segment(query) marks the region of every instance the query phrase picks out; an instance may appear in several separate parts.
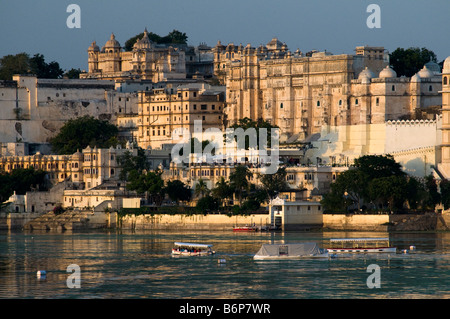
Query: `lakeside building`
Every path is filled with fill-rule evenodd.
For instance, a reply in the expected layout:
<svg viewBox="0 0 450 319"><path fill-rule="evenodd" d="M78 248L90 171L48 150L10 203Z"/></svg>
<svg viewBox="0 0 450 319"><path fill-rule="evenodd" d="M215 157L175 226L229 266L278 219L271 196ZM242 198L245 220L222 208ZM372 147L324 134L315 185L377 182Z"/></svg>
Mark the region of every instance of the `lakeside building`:
<svg viewBox="0 0 450 319"><path fill-rule="evenodd" d="M106 182L115 181L120 182L119 176L121 169L117 158L128 152L135 157L137 154L137 149L133 147L129 142L125 148L119 146L106 149L88 147L71 155L45 155L38 153L33 155L17 156L0 156L0 172L10 173L13 169L22 168L26 169L28 168L41 169L47 172L47 176L51 184L55 185L64 181L68 181L76 185L78 189L88 190L100 186ZM166 150L147 150L146 154L149 160L150 169L156 169L159 167L168 167L170 159L170 152Z"/></svg>
<svg viewBox="0 0 450 319"><path fill-rule="evenodd" d="M134 44L131 51L123 51L122 47L113 34L101 49L94 40L88 50L88 72L80 74L80 78L87 79L101 79L116 80L137 79L150 80L155 83L168 80L192 78L196 76L211 77L213 72L213 60L211 48L204 44L194 47L183 44L157 44L150 40L148 32L145 28L143 37Z"/></svg>
<svg viewBox="0 0 450 319"><path fill-rule="evenodd" d="M183 140L186 132L190 134L201 133L198 130L204 131L210 129L223 129L223 110L225 103L225 93L223 87L217 87L205 84L198 83L174 88L168 88L154 89L150 91L142 91L138 93L137 144L144 149L151 148L161 148L166 144L175 144ZM195 127L195 121L201 121L201 127Z"/></svg>
<svg viewBox="0 0 450 319"><path fill-rule="evenodd" d="M301 193L301 196L295 197L289 196L289 198L309 200L319 197L325 194L329 191L331 183L335 181L338 175L349 169L345 166L317 165L311 166L299 165L286 166L286 181L289 188L293 191ZM196 184L201 180L206 184L209 189L215 188L217 183L223 178L228 181L230 176L234 171L238 163L197 163L193 162L186 165L182 165L171 162L169 168L164 170L162 177L165 181L174 180L179 180L190 187L191 189L195 190ZM249 181L257 186L262 186L259 177L262 172L262 165L246 162L241 164L248 166L251 174Z"/></svg>
<svg viewBox="0 0 450 319"><path fill-rule="evenodd" d="M442 104L440 92L442 86L439 66L433 62L428 63L412 78L400 77L389 66L388 54L384 48L365 46L356 48L356 53L335 55L328 52L311 52L305 55L298 50L293 54L278 39L274 39L266 45L256 48L249 46L223 45L219 42L214 48L215 74L226 84L227 92L226 122L232 124L245 117L255 120L262 118L281 128L280 141L289 143L304 140L315 133L319 133L324 125L336 126L384 123L385 121L411 118L418 112L431 107L438 107Z"/></svg>
<svg viewBox="0 0 450 319"><path fill-rule="evenodd" d="M49 139L57 134L66 121L87 115L98 119L105 120L115 123L118 114L137 114L137 93L117 92L113 81L99 80L59 79L40 79L33 75L15 75L12 81L0 81L0 143L26 142L30 144L43 144L48 143Z"/></svg>
<svg viewBox="0 0 450 319"><path fill-rule="evenodd" d="M279 227L283 230L302 230L314 228L323 228L323 214L322 207L319 201L290 200L277 197L269 202L268 208L271 221L271 225Z"/></svg>

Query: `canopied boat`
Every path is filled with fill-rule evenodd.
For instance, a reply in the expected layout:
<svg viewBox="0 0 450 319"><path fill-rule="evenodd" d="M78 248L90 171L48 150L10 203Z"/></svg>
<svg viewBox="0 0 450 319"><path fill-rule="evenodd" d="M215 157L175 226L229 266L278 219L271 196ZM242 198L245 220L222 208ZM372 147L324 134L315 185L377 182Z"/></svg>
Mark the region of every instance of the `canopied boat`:
<svg viewBox="0 0 450 319"><path fill-rule="evenodd" d="M330 247L326 249L331 253L396 253L396 248L390 245L389 238L340 238L338 239L330 239Z"/></svg>
<svg viewBox="0 0 450 319"><path fill-rule="evenodd" d="M213 254L216 252L212 250L213 245L208 244L190 243L180 242L176 242L175 241L174 246L172 249L172 255L194 256L209 255Z"/></svg>
<svg viewBox="0 0 450 319"><path fill-rule="evenodd" d="M315 258L328 258L328 251L324 249L319 248L317 244L313 242L306 243L277 244L263 244L259 251L257 252L253 258L256 260L269 260L292 259Z"/></svg>

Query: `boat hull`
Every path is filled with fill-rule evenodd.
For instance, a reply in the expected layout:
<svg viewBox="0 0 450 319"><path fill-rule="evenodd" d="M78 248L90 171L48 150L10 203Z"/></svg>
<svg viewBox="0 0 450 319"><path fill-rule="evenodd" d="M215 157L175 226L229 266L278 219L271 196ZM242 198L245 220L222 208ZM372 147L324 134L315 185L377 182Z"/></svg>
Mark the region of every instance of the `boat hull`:
<svg viewBox="0 0 450 319"><path fill-rule="evenodd" d="M376 248L329 248L327 249L329 253L396 253L396 248L394 247L378 247Z"/></svg>
<svg viewBox="0 0 450 319"><path fill-rule="evenodd" d="M259 230L255 227L237 227L232 229L234 230L232 231L237 232L255 232Z"/></svg>
<svg viewBox="0 0 450 319"><path fill-rule="evenodd" d="M328 253L324 253L324 254L311 255L291 256L260 256L256 255L252 258L255 260L290 260L309 259L318 259L329 258L329 254Z"/></svg>
<svg viewBox="0 0 450 319"><path fill-rule="evenodd" d="M172 255L175 256L204 256L211 255L215 253L214 251L208 252L188 252L172 251Z"/></svg>

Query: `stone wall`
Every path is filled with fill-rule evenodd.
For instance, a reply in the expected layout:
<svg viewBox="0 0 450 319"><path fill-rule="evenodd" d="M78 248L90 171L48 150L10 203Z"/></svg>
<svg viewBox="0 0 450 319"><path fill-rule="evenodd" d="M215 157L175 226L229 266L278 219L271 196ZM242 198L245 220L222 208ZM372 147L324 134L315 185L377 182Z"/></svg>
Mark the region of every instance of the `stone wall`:
<svg viewBox="0 0 450 319"><path fill-rule="evenodd" d="M270 215L266 214L258 214L246 216L234 216L230 217L226 215L217 214L205 215L189 215L177 214L175 215L162 214L158 215L127 215L119 218L118 223L118 227L124 229L158 229L175 230L186 229L209 230L230 230L235 226L241 226L250 225L263 226L270 225Z"/></svg>
<svg viewBox="0 0 450 319"><path fill-rule="evenodd" d="M365 231L388 231L389 215L367 215L345 214L323 214L323 225L324 229L346 230Z"/></svg>
<svg viewBox="0 0 450 319"><path fill-rule="evenodd" d="M429 213L415 214L403 214L389 215L385 214L377 215L340 214L323 214L324 229L346 230L363 231L423 231L444 230L448 230L448 225L450 225L450 214L444 214L440 215L433 212L427 212Z"/></svg>

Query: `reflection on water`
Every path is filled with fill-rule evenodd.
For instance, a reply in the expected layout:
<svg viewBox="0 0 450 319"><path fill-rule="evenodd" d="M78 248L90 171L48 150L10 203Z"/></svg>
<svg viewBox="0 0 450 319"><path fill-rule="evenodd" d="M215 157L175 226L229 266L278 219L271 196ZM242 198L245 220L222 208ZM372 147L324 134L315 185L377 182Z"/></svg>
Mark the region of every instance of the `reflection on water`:
<svg viewBox="0 0 450 319"><path fill-rule="evenodd" d="M450 232L412 233L310 232L262 233L145 231L141 232L28 233L0 232L0 298L209 298L252 298L256 299L305 298L448 298L450 294ZM315 241L322 247L326 247L329 239L338 237L390 237L392 243L400 251L407 249L408 253L369 255L348 255L322 260L254 261L252 257L263 243L272 243ZM173 258L170 253L174 241L212 243L217 254L212 256ZM367 267L372 264L380 265L381 272L381 289L371 289L367 288ZM81 267L81 289L69 289L66 284L69 274L66 267L75 263ZM47 270L47 276L41 279L36 276L37 270ZM225 264L219 264L217 259L226 259ZM415 246L415 250L410 250L411 245Z"/></svg>

